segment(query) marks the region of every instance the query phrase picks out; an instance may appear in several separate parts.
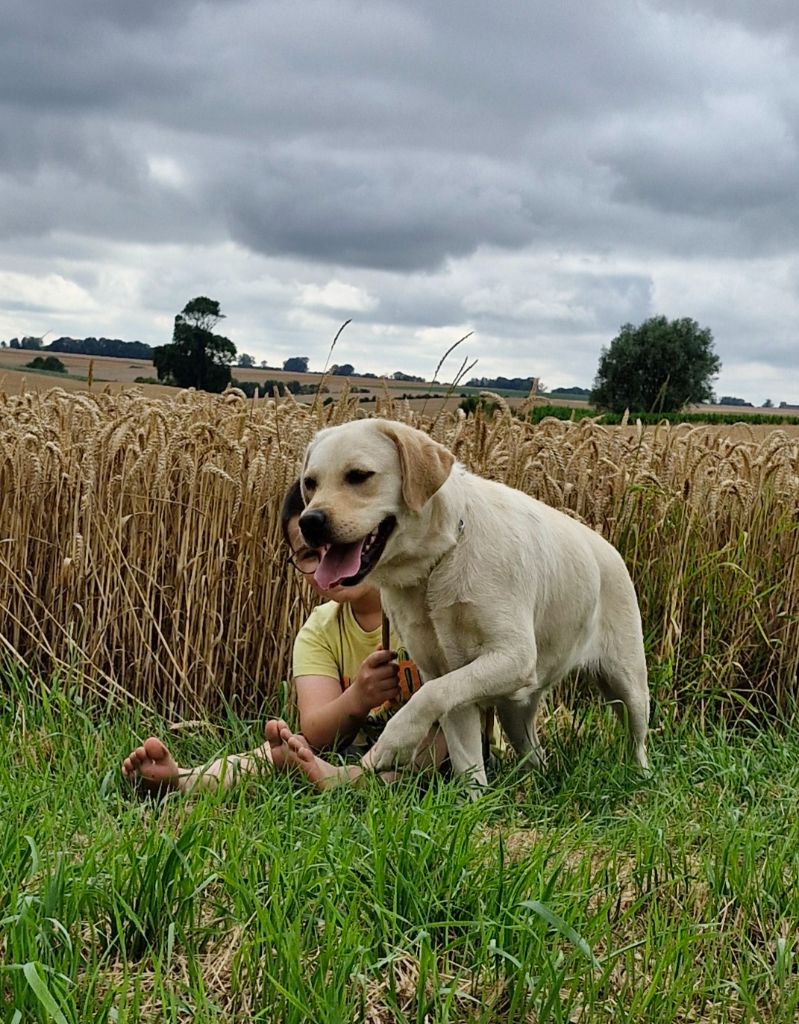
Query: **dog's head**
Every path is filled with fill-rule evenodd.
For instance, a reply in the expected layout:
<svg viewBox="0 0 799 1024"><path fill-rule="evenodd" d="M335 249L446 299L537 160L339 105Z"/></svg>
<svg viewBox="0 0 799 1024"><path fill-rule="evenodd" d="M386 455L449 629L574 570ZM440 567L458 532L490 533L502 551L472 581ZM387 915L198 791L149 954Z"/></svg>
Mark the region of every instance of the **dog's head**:
<svg viewBox="0 0 799 1024"><path fill-rule="evenodd" d="M305 509L300 519L300 528L309 545L328 548L315 575L316 583L326 590L337 585L353 586L365 578L385 556L390 557L397 524L410 516L418 515L447 478L455 460L451 452L424 433L403 424L381 419L362 419L320 431L308 447L301 478Z"/></svg>

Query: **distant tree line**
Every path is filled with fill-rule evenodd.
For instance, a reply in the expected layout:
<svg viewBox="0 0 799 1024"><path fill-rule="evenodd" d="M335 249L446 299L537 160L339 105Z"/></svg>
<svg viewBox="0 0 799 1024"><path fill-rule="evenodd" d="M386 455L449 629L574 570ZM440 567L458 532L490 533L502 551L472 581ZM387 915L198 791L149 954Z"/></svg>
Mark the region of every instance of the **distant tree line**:
<svg viewBox="0 0 799 1024"><path fill-rule="evenodd" d="M259 397L271 397L275 392L282 397L287 393L295 395L323 393L329 392L329 388L323 384L321 388L315 383L303 384L296 380L285 381L272 379L267 379L260 383L253 381L243 381L232 378L231 385L242 391L248 398Z"/></svg>
<svg viewBox="0 0 799 1024"><path fill-rule="evenodd" d="M117 339L87 337L83 339L74 339L66 337L60 337L45 347L48 351L56 352L85 354L90 356L105 357L127 358L141 360L152 360L153 347L141 341L134 341L128 342Z"/></svg>
<svg viewBox="0 0 799 1024"><path fill-rule="evenodd" d="M531 391L536 378L532 377L520 378L506 378L501 376L493 378L484 377L470 379L465 386L490 390L516 390L527 393ZM539 377L538 382L538 393L559 396L578 396L587 400L591 389L576 386L547 389ZM402 377L397 379L411 379Z"/></svg>
<svg viewBox="0 0 799 1024"><path fill-rule="evenodd" d="M8 343L9 349L45 351L56 353L83 354L95 357L114 357L151 361L153 352L153 347L140 341L128 342L116 339L88 337L81 339L75 339L68 337L59 337L45 346L41 337L28 336L21 338L12 338Z"/></svg>
<svg viewBox="0 0 799 1024"><path fill-rule="evenodd" d="M507 378L500 376L493 378L484 377L476 378L472 378L465 383L467 387L481 388L491 390L501 389L522 391L527 392L531 391L534 382L536 378L532 377L522 378Z"/></svg>
<svg viewBox="0 0 799 1024"><path fill-rule="evenodd" d="M390 379L403 382L414 382L427 383L423 377L408 374L400 371L396 371L390 375Z"/></svg>
<svg viewBox="0 0 799 1024"><path fill-rule="evenodd" d="M738 406L753 407L752 403L738 397L725 395L719 399L719 404L725 406Z"/></svg>
<svg viewBox="0 0 799 1024"><path fill-rule="evenodd" d="M563 387L550 389L546 394L557 396L563 396L570 395L581 396L587 399L590 394L590 389L584 388L577 386L563 388Z"/></svg>

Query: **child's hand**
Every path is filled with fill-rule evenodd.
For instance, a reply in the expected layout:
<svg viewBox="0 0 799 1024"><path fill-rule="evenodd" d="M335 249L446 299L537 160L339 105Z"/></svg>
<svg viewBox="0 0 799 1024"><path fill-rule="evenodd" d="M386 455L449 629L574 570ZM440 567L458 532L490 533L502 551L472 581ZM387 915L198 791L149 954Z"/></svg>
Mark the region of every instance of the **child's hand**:
<svg viewBox="0 0 799 1024"><path fill-rule="evenodd" d="M394 701L400 696L399 677L399 670L396 660L396 652L380 648L365 659L351 688L355 693L356 699L364 717L374 708L380 707L387 701Z"/></svg>

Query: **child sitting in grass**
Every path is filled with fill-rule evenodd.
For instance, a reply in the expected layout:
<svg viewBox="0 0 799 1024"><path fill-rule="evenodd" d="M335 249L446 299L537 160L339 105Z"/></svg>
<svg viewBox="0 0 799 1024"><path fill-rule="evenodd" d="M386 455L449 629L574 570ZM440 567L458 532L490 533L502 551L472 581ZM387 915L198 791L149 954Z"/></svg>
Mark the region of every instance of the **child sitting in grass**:
<svg viewBox="0 0 799 1024"><path fill-rule="evenodd" d="M284 498L281 519L284 538L291 552L289 559L314 592L326 600L311 613L296 637L293 654L293 670L301 732L295 735L282 719L267 722L265 743L254 751L220 758L209 765L188 769L179 767L162 740L151 736L124 759L122 774L153 794L171 790L187 792L195 788L229 787L239 776L271 768L278 770L295 767L320 788L353 782L371 769L370 751L391 714L404 704L421 684L420 674L403 650L384 650L380 644L382 619L380 593L366 581L352 587L319 588L313 577L324 551L307 546L298 527L303 504L298 480ZM441 729L434 729L418 751L412 767L419 771L440 766L448 755ZM335 765L318 758L313 750L334 750L359 757L357 763ZM392 780L396 773L381 773L381 779Z"/></svg>

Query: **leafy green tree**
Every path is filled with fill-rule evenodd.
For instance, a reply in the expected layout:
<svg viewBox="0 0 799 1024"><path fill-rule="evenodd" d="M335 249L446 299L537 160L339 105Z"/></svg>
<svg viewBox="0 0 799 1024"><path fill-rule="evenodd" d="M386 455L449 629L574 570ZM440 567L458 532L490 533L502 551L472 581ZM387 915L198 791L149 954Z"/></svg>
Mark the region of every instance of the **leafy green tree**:
<svg viewBox="0 0 799 1024"><path fill-rule="evenodd" d="M237 366L241 368L251 368L255 367L255 359L251 354L243 353L238 357Z"/></svg>
<svg viewBox="0 0 799 1024"><path fill-rule="evenodd" d="M159 380L185 387L194 387L199 390L222 392L231 380L231 366L236 356L236 347L229 339L212 331L223 317L218 301L201 296L190 301L176 317L171 344L157 347L153 351L153 360Z"/></svg>
<svg viewBox="0 0 799 1024"><path fill-rule="evenodd" d="M285 360L283 364L283 370L286 372L295 372L304 373L308 372L309 357L298 357L294 356Z"/></svg>
<svg viewBox="0 0 799 1024"><path fill-rule="evenodd" d="M66 366L55 356L50 355L46 356L37 356L25 365L30 368L37 369L49 372L66 373L67 371Z"/></svg>
<svg viewBox="0 0 799 1024"><path fill-rule="evenodd" d="M621 413L628 409L634 412L667 412L680 410L685 404L710 401L713 397L712 380L718 374L721 364L713 349L712 332L707 328L701 328L694 319L686 318L670 321L664 316L650 318L640 325L625 324L608 348L603 348L590 399L598 407Z"/></svg>
<svg viewBox="0 0 799 1024"><path fill-rule="evenodd" d="M331 368L331 374L341 376L351 376L356 374L352 364L340 364L342 365L337 365Z"/></svg>

